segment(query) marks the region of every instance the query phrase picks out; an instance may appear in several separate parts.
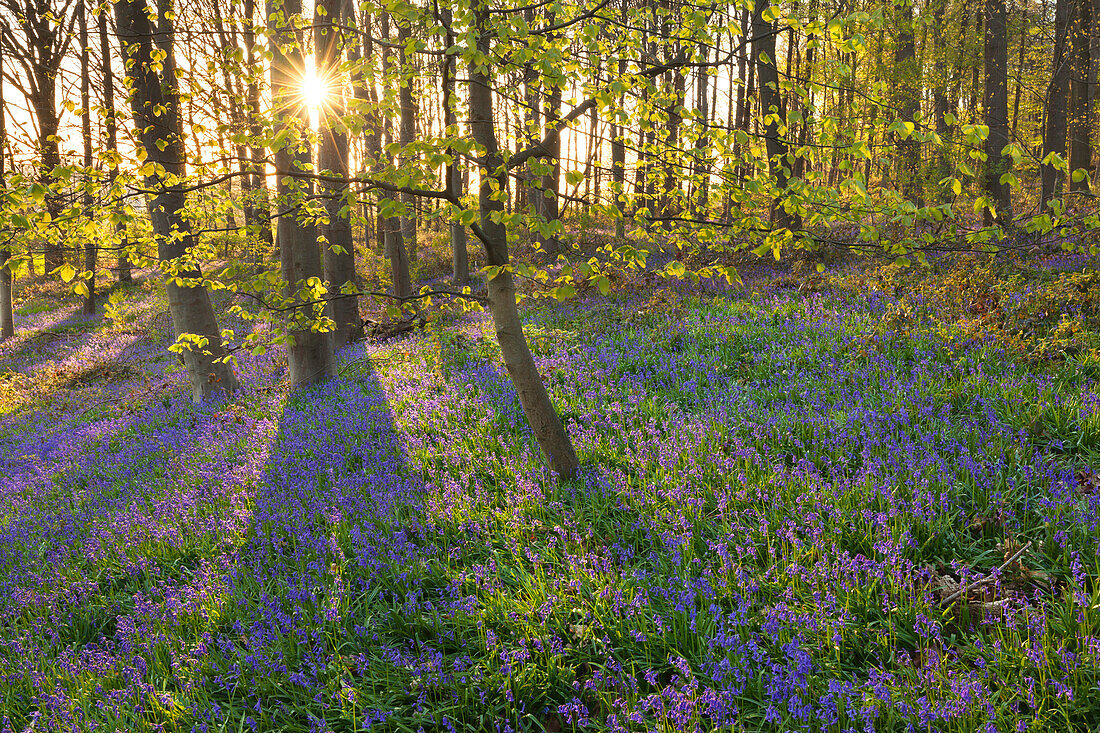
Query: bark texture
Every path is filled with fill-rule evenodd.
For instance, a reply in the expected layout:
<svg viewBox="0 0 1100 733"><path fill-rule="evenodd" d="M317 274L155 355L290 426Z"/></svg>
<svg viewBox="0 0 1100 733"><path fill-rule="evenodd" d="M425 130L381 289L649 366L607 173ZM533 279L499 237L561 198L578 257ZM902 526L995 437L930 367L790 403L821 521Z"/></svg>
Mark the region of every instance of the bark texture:
<svg viewBox="0 0 1100 733"><path fill-rule="evenodd" d="M779 79L775 59L775 21L765 19L765 14L770 4L764 0L757 0L752 17L752 57L755 65L760 97L760 112L763 117L780 113L781 101L778 86ZM772 204L772 221L776 227L797 230L802 228L801 216L796 213L788 213L781 201L789 185L790 165L787 142L780 136L780 123L772 117L763 127L770 174L780 195Z"/></svg>
<svg viewBox="0 0 1100 733"><path fill-rule="evenodd" d="M984 105L985 123L990 130L985 143L986 163L984 175L984 187L996 205L996 216L987 208L984 216L987 225L994 223L1006 223L1012 219L1011 192L1008 184L1001 182L1001 176L1009 170L1010 159L1005 157L1002 151L1009 143L1007 76L1007 30L1005 0L985 0L985 21L984 48L985 62Z"/></svg>
<svg viewBox="0 0 1100 733"><path fill-rule="evenodd" d="M1055 0L1055 41L1053 49L1053 62L1051 80L1048 86L1045 99L1046 117L1043 130L1043 161L1053 152L1066 159L1067 107L1070 84L1070 65L1067 58L1067 43L1073 0ZM1043 164L1041 168L1041 206L1045 208L1051 199L1061 196L1065 175L1052 164Z"/></svg>
<svg viewBox="0 0 1100 733"><path fill-rule="evenodd" d="M552 469L562 478L575 477L579 471L579 462L567 432L556 411L536 366L523 330L516 302L514 282L509 271L504 269L488 282L488 296L497 338L505 364L535 438ZM487 264L503 268L509 264L506 230L498 218L504 211L504 203L493 190L505 191L506 172L498 142L493 113L492 83L483 66L471 64L468 90L471 135L484 152L480 162L479 204L481 215L480 237L484 246ZM488 39L483 31L478 40L479 50L486 55L489 51ZM480 29L485 29L486 6L482 3L477 11Z"/></svg>
<svg viewBox="0 0 1100 733"><path fill-rule="evenodd" d="M238 385L234 371L222 357L226 356L214 311L199 268L185 259L194 242L189 222L182 216L186 198L180 182L184 174L184 154L175 74L172 22L161 14L156 30L152 25L146 0L121 0L114 6L119 34L126 60L127 75L134 91L131 97L132 116L148 160L163 167L166 175L153 174L145 183L157 192L149 201L149 211L162 267L171 271L165 285L174 333L195 335L205 340L205 346L185 349L182 355L189 374L194 401L234 392ZM166 53L158 75L155 53L158 49Z"/></svg>
<svg viewBox="0 0 1100 733"><path fill-rule="evenodd" d="M300 304L302 290L311 278L321 279L324 275L315 225L300 218L300 198L309 193L308 180L301 175L310 163L311 156L308 143L292 131L283 146L273 151L278 184L277 195L281 214L278 219L277 233L281 270L286 290L284 294L295 307L289 310L288 334L290 339L287 349L291 388L297 390L327 380L336 374L332 333L315 331L309 326L313 316L313 306ZM277 129L304 130L308 124L307 111L299 102L294 84L305 62L301 39L289 24L301 11L301 0L286 0L278 5L269 0L268 13L272 35L271 92Z"/></svg>
<svg viewBox="0 0 1100 733"><path fill-rule="evenodd" d="M358 335L361 326L357 296L343 293L344 289L358 290L350 214L351 206L347 198L349 185L347 181L350 174L348 134L339 121L345 110L342 86L333 84L329 90L329 105L321 111L320 141L318 167L338 180L323 180L321 186L327 221L320 227L324 241L324 274L333 298L327 305L327 314L335 323L333 338L335 349L344 346ZM343 52L343 41L338 27L343 21L341 0L318 0L316 7L321 11L315 19L315 51L318 59L319 73L323 78L336 77Z"/></svg>

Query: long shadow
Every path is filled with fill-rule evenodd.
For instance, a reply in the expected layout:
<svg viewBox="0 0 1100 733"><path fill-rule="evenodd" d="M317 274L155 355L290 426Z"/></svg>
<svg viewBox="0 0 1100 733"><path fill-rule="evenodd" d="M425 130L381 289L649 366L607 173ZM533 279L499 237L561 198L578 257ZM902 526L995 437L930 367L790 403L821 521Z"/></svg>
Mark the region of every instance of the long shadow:
<svg viewBox="0 0 1100 733"><path fill-rule="evenodd" d="M216 705L195 712L199 720L215 727L247 724L249 715L262 730L312 730L322 719L330 726L362 727L372 715L380 719L416 705L417 695L410 687L387 688L417 656L427 638L399 622L404 607L445 582L432 571L422 518L423 480L410 470L383 384L372 367L367 346L358 345L342 352L342 377L287 398L252 498L248 533L226 577L226 605L216 635L219 653L213 656L205 684ZM357 707L341 696L355 696ZM369 700L387 698L374 707ZM303 709L303 699L315 702Z"/></svg>

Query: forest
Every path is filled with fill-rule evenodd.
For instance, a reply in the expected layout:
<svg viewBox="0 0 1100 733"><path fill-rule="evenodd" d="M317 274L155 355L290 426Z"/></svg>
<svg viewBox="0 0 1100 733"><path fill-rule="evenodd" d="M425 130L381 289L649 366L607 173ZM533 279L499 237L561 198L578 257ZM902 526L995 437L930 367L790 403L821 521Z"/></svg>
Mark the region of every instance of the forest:
<svg viewBox="0 0 1100 733"><path fill-rule="evenodd" d="M0 0L0 731L777 731L1097 731L1100 727L1100 155L1097 139L1100 3L1084 0L69 0Z"/></svg>

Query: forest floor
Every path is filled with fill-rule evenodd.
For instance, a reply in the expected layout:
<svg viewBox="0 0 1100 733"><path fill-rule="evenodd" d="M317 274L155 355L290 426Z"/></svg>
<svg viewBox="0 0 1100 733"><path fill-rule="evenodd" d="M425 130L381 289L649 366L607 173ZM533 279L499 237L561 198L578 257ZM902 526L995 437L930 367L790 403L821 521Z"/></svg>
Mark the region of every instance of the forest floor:
<svg viewBox="0 0 1100 733"><path fill-rule="evenodd" d="M540 368L585 466L581 480L557 483L540 459L484 318L342 351L339 379L290 397L280 352L240 356L242 391L229 402L193 407L169 341L162 296L148 282L117 291L107 317L83 318L58 286L39 283L19 291L18 337L0 346L0 730L332 731L377 730L1091 731L1100 728L1100 285L1094 258L1066 256L1016 263L970 260L938 271L850 265L809 277L762 273L744 287L708 293L686 284L621 283L609 296L529 305L526 326Z"/></svg>

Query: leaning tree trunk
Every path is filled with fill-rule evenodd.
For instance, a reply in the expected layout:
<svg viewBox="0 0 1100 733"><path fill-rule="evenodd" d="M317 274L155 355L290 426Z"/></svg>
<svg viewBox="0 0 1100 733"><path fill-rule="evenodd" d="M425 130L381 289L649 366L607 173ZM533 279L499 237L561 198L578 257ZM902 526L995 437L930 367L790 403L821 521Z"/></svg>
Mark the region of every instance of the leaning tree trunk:
<svg viewBox="0 0 1100 733"><path fill-rule="evenodd" d="M781 106L778 72L775 62L775 22L764 20L764 10L770 6L766 0L757 0L752 17L752 56L756 68L760 100L760 112L762 116L778 115ZM779 195L772 205L772 221L779 227L797 231L802 228L801 216L796 213L788 213L781 202L787 190L790 167L787 142L779 135L779 122L772 117L764 126L764 135L770 173Z"/></svg>
<svg viewBox="0 0 1100 733"><path fill-rule="evenodd" d="M324 257L325 278L334 297L327 305L328 315L335 323L334 347L339 348L350 342L360 330L355 263L350 213L352 204L348 199L348 178L350 173L348 136L340 120L344 110L343 87L333 84L327 106L322 111L318 160L320 169L338 180L323 180L321 187L328 221L320 229L325 240ZM315 22L315 50L322 79L337 77L343 49L341 34L336 25L342 23L343 2L339 0L318 0Z"/></svg>
<svg viewBox="0 0 1100 733"><path fill-rule="evenodd" d="M471 136L485 151L480 163L479 207L482 215L479 236L483 244L488 266L503 268L487 283L488 298L503 359L535 438L553 470L562 478L575 477L579 471L579 462L569 437L556 411L536 366L524 333L516 304L514 282L511 273L505 268L509 263L506 229L500 218L504 211L504 203L494 196L494 189L504 190L507 176L498 142L493 116L492 83L484 66L471 63L468 90ZM481 5L476 12L479 31L478 50L487 56L489 52L485 6Z"/></svg>
<svg viewBox="0 0 1100 733"><path fill-rule="evenodd" d="M277 199L280 212L277 236L285 295L289 301L288 322L289 343L287 348L291 387L296 390L328 379L336 374L332 333L314 331L311 327L313 306L301 303L309 280L322 278L324 274L315 226L300 220L301 199L309 193L308 180L301 174L310 169L310 149L304 140L298 139L294 131L308 128L308 113L297 101L295 83L305 62L300 35L292 26L301 12L301 0L269 0L267 9L269 26L272 32L270 79L276 130L290 130L283 145L273 151L277 180Z"/></svg>
<svg viewBox="0 0 1100 733"><path fill-rule="evenodd" d="M12 271L9 263L11 259L12 254L9 248L4 247L0 249L0 341L14 336L14 320L12 296ZM0 141L6 141L6 124L3 74L0 74ZM6 186L5 171L5 163L2 144L0 144L0 191ZM3 69L3 44L0 44L0 69Z"/></svg>
<svg viewBox="0 0 1100 733"><path fill-rule="evenodd" d="M1009 143L1007 76L1007 32L1005 0L985 0L985 19L984 50L985 62L984 107L985 122L989 130L985 143L986 163L984 177L984 188L992 198L997 208L996 216L987 207L984 217L986 226L1006 223L1012 219L1011 192L1008 182L1001 182L1002 176L1008 172L1010 159L1005 157L1002 152Z"/></svg>
<svg viewBox="0 0 1100 733"><path fill-rule="evenodd" d="M1053 49L1053 61L1052 74L1044 102L1046 119L1043 130L1043 161L1052 153L1066 159L1067 109L1070 81L1070 65L1066 55L1067 40L1073 0L1056 0L1055 11L1055 41ZM1052 199L1061 195L1063 183L1063 172L1052 164L1043 164L1041 168L1041 207L1045 208Z"/></svg>
<svg viewBox="0 0 1100 733"><path fill-rule="evenodd" d="M152 26L146 0L121 0L114 5L127 76L133 89L131 105L134 124L149 162L162 166L169 179L155 173L147 179L147 186L156 191L148 206L162 268L167 273L166 287L173 330L179 336L190 334L198 338L182 351L195 401L234 392L238 385L236 376L228 361L208 291L202 284L202 275L197 266L181 265L180 260L195 243L188 219L184 215L185 193L180 182L185 174L183 140L173 53L174 32L167 14L161 16L156 31Z"/></svg>

